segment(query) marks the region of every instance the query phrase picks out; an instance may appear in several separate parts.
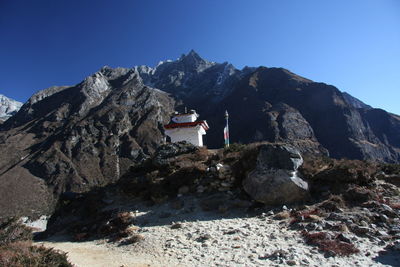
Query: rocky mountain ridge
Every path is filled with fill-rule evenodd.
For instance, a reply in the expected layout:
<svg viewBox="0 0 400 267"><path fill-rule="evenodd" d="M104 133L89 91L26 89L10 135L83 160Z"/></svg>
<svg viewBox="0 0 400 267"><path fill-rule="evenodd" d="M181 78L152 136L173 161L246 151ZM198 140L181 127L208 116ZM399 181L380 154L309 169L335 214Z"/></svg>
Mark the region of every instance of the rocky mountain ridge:
<svg viewBox="0 0 400 267"><path fill-rule="evenodd" d="M205 138L205 144L210 148L220 148L223 143L224 111L229 110L231 138L233 142L249 143L262 141L288 143L298 148L301 153L330 156L338 158L365 159L392 162L400 162L400 117L379 109L354 107L336 87L304 78L282 68L246 67L241 70L226 62L218 63L203 60L194 50L176 60L162 62L154 68L143 66L131 68L116 68L104 67L77 85L54 87L36 93L22 106L19 112L5 122L0 128L0 149L5 152L0 155L0 182L8 186L0 186L0 210L7 212L38 214L50 211L59 195L64 192L82 192L117 181L122 176L133 166L149 157L164 140L163 127L169 120L173 110L181 110L185 107L194 108L211 126ZM25 199L16 202L13 196L23 194Z"/></svg>
<svg viewBox="0 0 400 267"><path fill-rule="evenodd" d="M374 109L346 93L342 93L334 86L311 81L282 68L248 67L238 70L228 63L217 63L204 60L194 50L175 61L168 61L145 73L139 71L145 84L151 85L169 93L176 99L179 107L188 106L197 110L212 126L207 136L206 144L214 149L224 143L221 134L224 122L223 112L227 109L231 115L231 139L237 142L246 143L265 140L270 142L285 141L297 144L301 150L313 153L320 153L338 158L364 159L396 162L400 161L400 117L379 109ZM280 111L274 110L278 104Z"/></svg>

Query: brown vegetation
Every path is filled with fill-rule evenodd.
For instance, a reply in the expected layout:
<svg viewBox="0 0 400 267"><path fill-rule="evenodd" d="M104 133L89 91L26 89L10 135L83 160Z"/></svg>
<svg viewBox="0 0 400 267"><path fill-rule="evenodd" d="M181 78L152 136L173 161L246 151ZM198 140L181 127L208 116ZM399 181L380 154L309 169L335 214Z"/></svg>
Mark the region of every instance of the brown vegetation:
<svg viewBox="0 0 400 267"><path fill-rule="evenodd" d="M324 211L333 212L337 212L344 208L346 208L346 204L342 197L338 195L331 195L328 199L319 204L319 208L326 210Z"/></svg>
<svg viewBox="0 0 400 267"><path fill-rule="evenodd" d="M130 237L124 240L123 244L126 245L130 244L134 244L140 242L144 240L144 236L139 234L135 234Z"/></svg>
<svg viewBox="0 0 400 267"><path fill-rule="evenodd" d="M294 211L290 214L293 219L291 220L290 224L293 224L304 221L306 222L308 221L312 221L319 217L321 214L320 210L318 209L314 209L312 210Z"/></svg>
<svg viewBox="0 0 400 267"><path fill-rule="evenodd" d="M9 267L22 267L26 266L35 267L73 267L67 260L66 253L61 252L50 248L46 248L42 246L34 246L31 241L32 239L32 234L31 229L19 223L15 218L5 220L0 223L0 266Z"/></svg>
<svg viewBox="0 0 400 267"><path fill-rule="evenodd" d="M339 160L325 157L306 157L303 164L299 169L302 174L309 180L314 183L320 185L330 185L330 186L347 184L368 185L373 180L375 175L379 170L379 165L375 163L357 160L349 160L343 159Z"/></svg>
<svg viewBox="0 0 400 267"><path fill-rule="evenodd" d="M331 236L328 232L322 232L310 233L303 230L302 235L305 240L307 244L311 245L316 246L323 252L329 253L334 256L338 255L339 256L347 256L352 254L359 253L359 249L356 248L353 244L342 241L339 240L340 234L335 236Z"/></svg>

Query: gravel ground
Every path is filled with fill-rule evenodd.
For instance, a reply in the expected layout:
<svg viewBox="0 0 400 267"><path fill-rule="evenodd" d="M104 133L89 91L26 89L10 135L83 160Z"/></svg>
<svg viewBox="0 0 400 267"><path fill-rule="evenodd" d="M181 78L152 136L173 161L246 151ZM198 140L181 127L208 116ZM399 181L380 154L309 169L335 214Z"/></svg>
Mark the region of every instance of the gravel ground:
<svg viewBox="0 0 400 267"><path fill-rule="evenodd" d="M275 220L267 213L250 214L243 209L222 212L218 211L205 211L200 208L199 199L192 197L182 198L184 205L178 209L172 208L170 203L147 207L143 204L137 205L127 205L121 209L133 211L136 215L137 221L136 225L140 226L137 234L143 236L144 240L133 244L109 243L104 240L98 240L78 243L61 241L56 239L46 241L42 244L63 250L69 253L71 261L78 266L289 266L293 265L302 266L400 266L400 260L398 255L378 255L379 251L383 250L384 245L378 244L379 240L372 240L348 234L360 253L344 257L327 257L319 252L317 248L305 244L299 232L288 228L288 220Z"/></svg>

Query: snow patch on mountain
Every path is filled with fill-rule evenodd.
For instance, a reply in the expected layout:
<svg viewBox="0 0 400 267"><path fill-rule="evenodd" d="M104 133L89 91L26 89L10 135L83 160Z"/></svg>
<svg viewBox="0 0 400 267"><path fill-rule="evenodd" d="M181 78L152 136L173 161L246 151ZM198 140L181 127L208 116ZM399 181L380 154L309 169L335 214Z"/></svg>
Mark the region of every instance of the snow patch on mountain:
<svg viewBox="0 0 400 267"><path fill-rule="evenodd" d="M0 94L0 120L4 121L16 113L21 107L23 103L17 101L9 98L5 96Z"/></svg>

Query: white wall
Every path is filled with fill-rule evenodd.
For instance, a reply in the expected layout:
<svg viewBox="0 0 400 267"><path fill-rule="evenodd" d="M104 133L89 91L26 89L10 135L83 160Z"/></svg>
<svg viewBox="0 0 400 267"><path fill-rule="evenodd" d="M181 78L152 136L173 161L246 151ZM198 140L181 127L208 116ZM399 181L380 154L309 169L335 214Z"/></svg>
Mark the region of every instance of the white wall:
<svg viewBox="0 0 400 267"><path fill-rule="evenodd" d="M182 141L186 141L194 145L199 146L203 146L203 140L202 135L205 134L203 127L199 126L195 126L197 127L185 128L181 128L169 129L165 131L165 134L169 136L171 139L171 143Z"/></svg>

